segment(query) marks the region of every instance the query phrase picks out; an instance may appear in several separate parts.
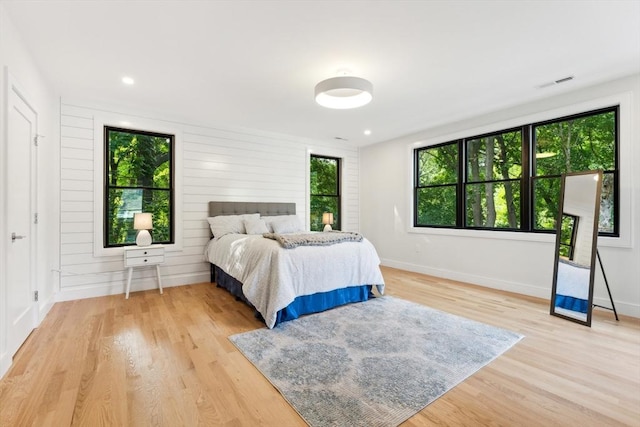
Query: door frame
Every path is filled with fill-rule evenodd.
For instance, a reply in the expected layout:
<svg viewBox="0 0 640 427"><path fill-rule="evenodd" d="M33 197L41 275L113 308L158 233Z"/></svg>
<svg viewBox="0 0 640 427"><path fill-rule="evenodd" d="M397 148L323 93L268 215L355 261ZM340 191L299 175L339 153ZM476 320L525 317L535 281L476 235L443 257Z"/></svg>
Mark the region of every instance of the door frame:
<svg viewBox="0 0 640 427"><path fill-rule="evenodd" d="M7 196L9 181L6 175L8 162L7 156L9 140L9 109L11 105L11 97L16 96L33 112L35 119L35 135L38 135L38 113L26 92L5 65L3 83L2 116L3 130L1 137L0 153L2 153L2 162L0 166L0 187L2 194L0 198L0 208L2 212L2 223L0 229L3 242L0 245L0 267L2 267L0 281L0 378L11 365L13 355L18 348L9 348L9 323L7 305L7 261L8 249L7 245L11 244L7 218L8 209L7 202ZM37 173L38 161L38 152L36 144L34 140L30 144L30 190L29 198L30 202L29 237L29 261L30 293L38 291L37 268L38 238L37 225L34 221L38 206L38 177ZM33 328L37 327L39 320L39 303L33 300L32 321Z"/></svg>

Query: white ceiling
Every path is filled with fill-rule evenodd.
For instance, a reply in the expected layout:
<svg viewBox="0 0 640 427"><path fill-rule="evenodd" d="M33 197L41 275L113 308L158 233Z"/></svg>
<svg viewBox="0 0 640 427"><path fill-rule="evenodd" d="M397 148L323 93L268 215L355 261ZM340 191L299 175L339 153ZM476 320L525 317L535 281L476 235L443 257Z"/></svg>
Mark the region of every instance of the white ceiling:
<svg viewBox="0 0 640 427"><path fill-rule="evenodd" d="M383 141L442 124L640 72L640 0L614 1L170 1L1 1L49 82L64 99L82 100L126 107L194 123L245 127L323 140L341 136L357 146ZM343 68L374 83L374 101L357 110L329 110L314 104L314 86ZM540 88L543 84L569 76L576 76L571 82ZM133 76L135 86L122 85L121 76ZM365 128L373 131L369 137L362 134Z"/></svg>

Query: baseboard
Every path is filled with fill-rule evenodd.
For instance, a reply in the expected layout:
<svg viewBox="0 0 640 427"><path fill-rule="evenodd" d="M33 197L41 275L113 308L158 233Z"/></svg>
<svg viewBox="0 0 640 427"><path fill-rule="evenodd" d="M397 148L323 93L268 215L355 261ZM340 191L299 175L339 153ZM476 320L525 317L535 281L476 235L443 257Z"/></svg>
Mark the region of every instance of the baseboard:
<svg viewBox="0 0 640 427"><path fill-rule="evenodd" d="M125 294L126 282L119 282L108 284L64 287L56 294L55 299L58 302L121 294ZM208 271L195 274L183 274L167 276L162 277L163 288L167 288L172 287L205 282L209 282L210 277ZM147 290L157 289L158 285L155 277L151 277L143 279L132 281L131 286L130 293Z"/></svg>
<svg viewBox="0 0 640 427"><path fill-rule="evenodd" d="M542 298L549 298L549 293L546 289L526 284L506 281L499 279L486 277L431 267L394 260L384 259L382 265L400 269L429 275L486 287L501 290Z"/></svg>
<svg viewBox="0 0 640 427"><path fill-rule="evenodd" d="M55 301L52 295L46 302L41 302L38 306L38 316L36 328L38 327L44 318L54 305ZM0 355L0 379L7 373L10 368L12 364L13 355L9 354L9 352L6 352Z"/></svg>
<svg viewBox="0 0 640 427"><path fill-rule="evenodd" d="M616 310L619 315L623 315L638 318L640 318L640 305L632 304L624 302L618 301L614 301L616 306ZM594 298L593 303L604 307L611 307L611 301L607 298ZM600 308L593 308L596 310L607 312L610 310L604 310ZM612 318L614 318L614 315L612 311L610 311Z"/></svg>
<svg viewBox="0 0 640 427"><path fill-rule="evenodd" d="M381 259L381 265L390 267L429 275L486 287L549 300L550 296L551 285L548 289L526 284L507 281L495 278L487 277L443 269L434 268L421 265L394 260L386 259ZM640 305L628 303L620 301L615 301L616 307L618 314L640 318ZM611 306L610 301L606 298L594 297L594 303L603 306L607 307Z"/></svg>
<svg viewBox="0 0 640 427"><path fill-rule="evenodd" d="M51 309L56 301L54 295L52 295L48 300L40 303L38 309L39 310L38 317L38 326L42 321Z"/></svg>
<svg viewBox="0 0 640 427"><path fill-rule="evenodd" d="M6 352L0 355L0 379L2 379L6 373L7 373L10 368L12 364L12 357L7 353L9 352Z"/></svg>

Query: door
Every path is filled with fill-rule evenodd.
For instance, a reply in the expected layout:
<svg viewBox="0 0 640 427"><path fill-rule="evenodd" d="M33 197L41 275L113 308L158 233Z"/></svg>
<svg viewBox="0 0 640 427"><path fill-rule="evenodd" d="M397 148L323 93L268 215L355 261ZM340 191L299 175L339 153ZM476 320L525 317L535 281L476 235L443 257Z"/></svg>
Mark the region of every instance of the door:
<svg viewBox="0 0 640 427"><path fill-rule="evenodd" d="M37 134L37 114L28 104L23 94L9 78L7 118L8 130L6 172L7 234L5 242L7 258L6 262L7 272L6 280L7 292L7 346L8 354L14 354L36 326L37 318L37 304L35 300L35 273L36 235L34 214L36 205L36 155L35 138Z"/></svg>

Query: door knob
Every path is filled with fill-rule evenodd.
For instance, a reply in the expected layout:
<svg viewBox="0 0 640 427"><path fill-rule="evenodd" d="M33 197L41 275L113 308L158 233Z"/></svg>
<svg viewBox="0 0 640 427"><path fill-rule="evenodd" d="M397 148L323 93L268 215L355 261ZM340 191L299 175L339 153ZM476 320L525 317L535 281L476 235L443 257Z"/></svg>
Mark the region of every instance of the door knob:
<svg viewBox="0 0 640 427"><path fill-rule="evenodd" d="M22 239L26 238L26 236L18 235L14 232L11 233L11 239L13 244L16 241L14 240Z"/></svg>

